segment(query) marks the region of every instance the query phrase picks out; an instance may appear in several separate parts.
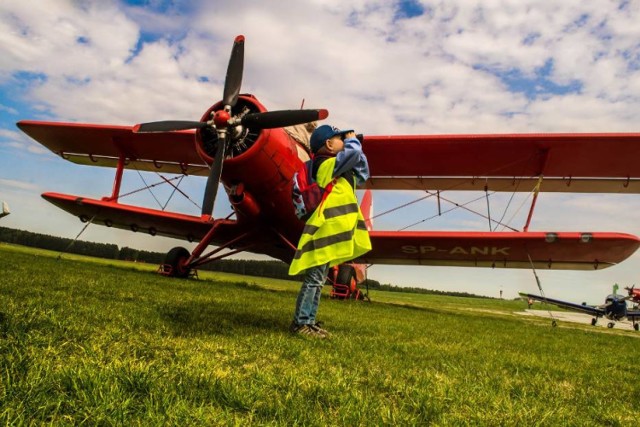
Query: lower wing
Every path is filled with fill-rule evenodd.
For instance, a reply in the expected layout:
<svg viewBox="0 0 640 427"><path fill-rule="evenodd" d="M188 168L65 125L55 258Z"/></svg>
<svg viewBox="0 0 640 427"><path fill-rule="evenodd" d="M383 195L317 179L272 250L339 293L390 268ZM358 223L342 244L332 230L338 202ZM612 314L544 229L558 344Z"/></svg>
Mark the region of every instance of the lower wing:
<svg viewBox="0 0 640 427"><path fill-rule="evenodd" d="M375 264L422 265L518 268L527 268L554 269L591 270L606 268L624 260L636 251L640 245L640 239L632 235L620 233L590 233L568 232L549 233L543 232L450 232L444 231L396 232L371 231L370 235L373 249L357 261Z"/></svg>
<svg viewBox="0 0 640 427"><path fill-rule="evenodd" d="M590 270L605 268L619 263L634 253L640 244L640 240L635 236L619 233L595 233L493 232L393 232L371 231L372 250L356 261L361 263L378 264L489 267L516 268L531 268L532 263L538 269L567 269ZM102 225L193 241L198 241L212 229L213 223L200 217L139 207L108 201L55 193L44 193L43 198L84 221L90 221ZM216 223L216 229L212 244L223 245L233 241L235 247L242 247L249 252L265 254L285 262L290 261L294 251L285 245L268 227L254 228L236 221L219 219Z"/></svg>
<svg viewBox="0 0 640 427"><path fill-rule="evenodd" d="M43 193L42 198L73 215L78 217L84 222L90 221L95 224L143 233L162 236L191 241L199 241L214 228L212 244L267 255L284 261L289 260L293 252L290 248L282 245L280 240L267 229L263 228L259 229L249 224L245 224L234 220L218 219L209 221L198 216L163 211L118 203L111 201L99 200L76 196L56 193Z"/></svg>
<svg viewBox="0 0 640 427"><path fill-rule="evenodd" d="M627 319L633 322L640 320L640 311L638 310L628 310L627 313Z"/></svg>

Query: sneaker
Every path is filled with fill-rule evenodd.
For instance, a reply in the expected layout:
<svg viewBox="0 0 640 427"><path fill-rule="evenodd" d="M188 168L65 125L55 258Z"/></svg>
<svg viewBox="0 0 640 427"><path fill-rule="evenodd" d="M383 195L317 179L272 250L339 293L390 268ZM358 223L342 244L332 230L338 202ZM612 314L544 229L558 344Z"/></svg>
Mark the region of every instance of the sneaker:
<svg viewBox="0 0 640 427"><path fill-rule="evenodd" d="M304 335L311 336L323 339L327 337L320 332L312 325L308 325L304 324L300 325L293 323L290 327L290 332L294 334Z"/></svg>
<svg viewBox="0 0 640 427"><path fill-rule="evenodd" d="M329 338L331 335L328 331L320 327L321 322L317 322L317 323L310 325L309 326L310 328L319 333L323 335L325 338Z"/></svg>

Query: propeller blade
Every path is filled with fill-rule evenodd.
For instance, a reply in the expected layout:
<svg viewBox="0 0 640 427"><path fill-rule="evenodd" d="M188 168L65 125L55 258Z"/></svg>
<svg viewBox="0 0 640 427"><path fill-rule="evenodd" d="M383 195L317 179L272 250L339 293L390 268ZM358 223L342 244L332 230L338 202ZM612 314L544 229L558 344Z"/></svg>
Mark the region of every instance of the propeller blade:
<svg viewBox="0 0 640 427"><path fill-rule="evenodd" d="M166 121L161 121L145 123L135 125L132 130L135 133L167 132L190 129L201 129L209 125L205 122L195 121L170 120Z"/></svg>
<svg viewBox="0 0 640 427"><path fill-rule="evenodd" d="M212 215L222 170L223 162L225 154L225 150L226 142L223 140L219 140L216 151L214 162L210 171L206 184L202 206L202 215Z"/></svg>
<svg viewBox="0 0 640 427"><path fill-rule="evenodd" d="M324 119L329 116L327 109L320 109L318 110L282 110L248 114L241 119L241 124L252 129L267 129L290 126L298 124L302 124Z"/></svg>
<svg viewBox="0 0 640 427"><path fill-rule="evenodd" d="M244 36L240 35L235 39L228 65L223 95L223 105L232 107L236 104L241 87L243 73L244 51Z"/></svg>

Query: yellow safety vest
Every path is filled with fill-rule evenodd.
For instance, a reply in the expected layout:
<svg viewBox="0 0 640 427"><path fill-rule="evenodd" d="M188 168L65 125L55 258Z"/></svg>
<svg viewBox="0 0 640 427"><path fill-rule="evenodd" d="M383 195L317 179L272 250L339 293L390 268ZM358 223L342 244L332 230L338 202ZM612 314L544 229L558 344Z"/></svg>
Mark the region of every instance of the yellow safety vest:
<svg viewBox="0 0 640 427"><path fill-rule="evenodd" d="M362 213L359 208L354 189L344 177L339 177L332 189L324 201L313 213L306 223L295 254L289 270L289 275L296 275L312 267L328 263L332 266L354 259L371 250L371 243ZM326 187L333 179L333 174L336 158L330 158L322 163L318 170L316 180L319 186Z"/></svg>

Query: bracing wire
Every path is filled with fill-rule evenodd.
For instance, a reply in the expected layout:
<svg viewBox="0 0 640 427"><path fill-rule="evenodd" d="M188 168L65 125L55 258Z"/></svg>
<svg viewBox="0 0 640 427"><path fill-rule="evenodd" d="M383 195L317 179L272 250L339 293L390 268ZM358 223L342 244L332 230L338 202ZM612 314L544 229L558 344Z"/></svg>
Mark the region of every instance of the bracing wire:
<svg viewBox="0 0 640 427"><path fill-rule="evenodd" d="M456 203L441 196L439 197L443 200L454 205L454 207L443 211L419 221L415 222L404 227L399 229L398 231L402 231L415 226L422 223L433 219L457 209L462 209L486 219L489 217L473 210L465 206L480 200L485 197L485 194L475 199L470 200L465 203L461 204ZM505 224L500 223L495 220L491 220L491 221L510 229L513 231L520 231ZM430 193L427 189L427 193L432 196L436 194ZM490 196L496 193L489 193L489 197Z"/></svg>
<svg viewBox="0 0 640 427"><path fill-rule="evenodd" d="M521 182L521 177L517 182L516 190L514 190L500 221L491 220L489 210L489 217L467 208L464 208L468 211L489 220L489 226L491 231L496 230L498 225L500 225L504 228L508 228L514 231L520 231L502 223L505 215ZM417 199L403 204L380 213L370 219L375 219L377 218L406 207L435 195L427 190L428 194ZM533 155L526 158L519 159L488 172L487 174L498 171L511 166L522 163L526 163L536 158L537 157ZM436 216L429 217L400 229L401 231L432 219L442 214L454 210L455 208L440 213ZM449 190L453 190L461 184L455 184L448 188L443 189L443 191ZM489 203L488 196L496 193L490 193L486 190L485 191L487 200L488 210L489 208ZM462 205L455 204L457 206L463 206L476 201L480 199L475 199ZM514 218L521 208L521 206L516 212L509 222ZM496 222L496 226L491 230L491 224ZM444 197L443 200L447 201ZM418 189L416 185L416 191Z"/></svg>
<svg viewBox="0 0 640 427"><path fill-rule="evenodd" d="M534 194L535 190L535 188L533 188L523 200L519 207L516 210L510 218L508 222L509 223L513 221L514 219L522 209L530 196Z"/></svg>
<svg viewBox="0 0 640 427"><path fill-rule="evenodd" d="M536 271L534 264L528 252L527 254L536 282L538 288L542 297L546 300L546 297L539 278ZM549 315L552 320L552 325L556 327L557 321L550 309L547 310Z"/></svg>
<svg viewBox="0 0 640 427"><path fill-rule="evenodd" d="M145 186L145 188L149 190L149 192L155 200L159 207L164 211L162 203L160 202L151 189L151 187L149 186L139 170L137 168L136 171L143 182Z"/></svg>
<svg viewBox="0 0 640 427"><path fill-rule="evenodd" d="M518 179L517 182L515 189L511 193L511 195L502 215L499 221L501 225L507 212L510 207L513 200L521 182L521 179ZM507 222L510 223L512 221L514 217L513 217ZM505 227L503 224L503 231Z"/></svg>
<svg viewBox="0 0 640 427"><path fill-rule="evenodd" d="M97 211L86 223L77 235L69 244L64 250L59 253L56 259L57 260L59 261L62 257L63 253L66 253L76 242L79 238L93 221L96 217L98 215L99 211Z"/></svg>
<svg viewBox="0 0 640 427"><path fill-rule="evenodd" d="M185 174L168 179L161 176L164 181L148 185L139 170L137 168L136 170L146 187L142 188L120 195L120 198L126 197L144 190L148 188L150 192L163 211L166 207L174 193L178 190L182 194L192 203L196 206L200 207L183 192L178 189L178 187L186 175ZM178 183L169 197L164 207L150 189L164 183L170 183L176 179L180 179ZM63 254L69 250L77 241L80 237L93 222L100 211L97 211L86 223L75 237L64 250L59 253L56 260L60 260Z"/></svg>
<svg viewBox="0 0 640 427"><path fill-rule="evenodd" d="M181 194L190 202L199 209L202 208L185 193L178 188L186 174L179 175L172 178L166 178L157 172L155 173L164 180L149 185L143 177L139 170L135 169L139 175L145 185L145 187L140 188L121 195L120 194L119 198L124 198L129 196L140 192L145 190L149 190L163 212L166 208L166 207L177 190ZM174 189L170 195L167 201L164 206L150 189L156 187L163 184L167 184L172 185ZM176 180L179 180L176 186L171 183ZM198 170L193 171L197 172Z"/></svg>
<svg viewBox="0 0 640 427"><path fill-rule="evenodd" d="M484 188L486 198L487 212L487 216L489 228L490 233L492 230L490 205L489 201L488 184L489 183L487 183Z"/></svg>

